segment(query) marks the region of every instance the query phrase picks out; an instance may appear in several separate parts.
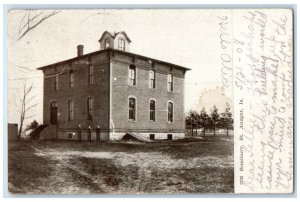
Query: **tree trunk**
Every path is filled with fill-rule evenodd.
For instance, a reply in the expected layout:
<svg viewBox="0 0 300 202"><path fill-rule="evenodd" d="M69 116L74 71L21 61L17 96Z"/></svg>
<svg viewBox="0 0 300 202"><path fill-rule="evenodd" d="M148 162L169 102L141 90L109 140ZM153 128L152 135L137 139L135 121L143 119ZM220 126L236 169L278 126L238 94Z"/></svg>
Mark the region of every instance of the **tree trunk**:
<svg viewBox="0 0 300 202"><path fill-rule="evenodd" d="M227 136L229 136L229 130L230 129L226 128L227 132Z"/></svg>
<svg viewBox="0 0 300 202"><path fill-rule="evenodd" d="M216 136L215 129L215 125L213 131L214 129L214 136Z"/></svg>
<svg viewBox="0 0 300 202"><path fill-rule="evenodd" d="M205 135L205 128L203 131L204 137Z"/></svg>

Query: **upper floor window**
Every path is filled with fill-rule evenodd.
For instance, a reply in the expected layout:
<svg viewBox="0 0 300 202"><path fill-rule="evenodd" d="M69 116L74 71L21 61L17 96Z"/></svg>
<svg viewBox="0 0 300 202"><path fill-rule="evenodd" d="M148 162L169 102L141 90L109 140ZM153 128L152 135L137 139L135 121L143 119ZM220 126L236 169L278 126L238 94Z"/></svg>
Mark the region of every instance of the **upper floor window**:
<svg viewBox="0 0 300 202"><path fill-rule="evenodd" d="M150 70L149 74L150 80L150 88L154 88L153 89L156 87L156 72L154 70Z"/></svg>
<svg viewBox="0 0 300 202"><path fill-rule="evenodd" d="M88 120L92 120L93 118L93 113L92 115L93 109L93 102L92 98L88 98L87 103L87 118Z"/></svg>
<svg viewBox="0 0 300 202"><path fill-rule="evenodd" d="M155 121L155 100L150 100L150 107L149 105L150 109L150 121Z"/></svg>
<svg viewBox="0 0 300 202"><path fill-rule="evenodd" d="M93 67L94 66L90 65L88 67L88 84L93 84Z"/></svg>
<svg viewBox="0 0 300 202"><path fill-rule="evenodd" d="M134 65L130 65L128 75L129 73L128 77L129 75L129 85L136 85L136 67Z"/></svg>
<svg viewBox="0 0 300 202"><path fill-rule="evenodd" d="M58 75L55 75L54 80L54 90L57 91L58 89Z"/></svg>
<svg viewBox="0 0 300 202"><path fill-rule="evenodd" d="M68 102L68 120L71 121L72 121L74 117L73 108L73 102L74 101L70 100Z"/></svg>
<svg viewBox="0 0 300 202"><path fill-rule="evenodd" d="M118 49L122 51L125 51L125 40L121 38L119 38L118 45Z"/></svg>
<svg viewBox="0 0 300 202"><path fill-rule="evenodd" d="M135 98L129 98L129 119L131 120L135 120L136 118L135 114L136 112L136 102Z"/></svg>
<svg viewBox="0 0 300 202"><path fill-rule="evenodd" d="M73 88L74 84L74 73L72 69L69 73L69 87L72 88Z"/></svg>
<svg viewBox="0 0 300 202"><path fill-rule="evenodd" d="M168 120L169 122L173 122L173 103L172 102L168 102Z"/></svg>
<svg viewBox="0 0 300 202"><path fill-rule="evenodd" d="M110 47L110 41L107 37L107 39L105 39L105 49Z"/></svg>
<svg viewBox="0 0 300 202"><path fill-rule="evenodd" d="M168 74L168 85L167 83L168 87L168 91L171 92L173 91L173 75L172 74Z"/></svg>

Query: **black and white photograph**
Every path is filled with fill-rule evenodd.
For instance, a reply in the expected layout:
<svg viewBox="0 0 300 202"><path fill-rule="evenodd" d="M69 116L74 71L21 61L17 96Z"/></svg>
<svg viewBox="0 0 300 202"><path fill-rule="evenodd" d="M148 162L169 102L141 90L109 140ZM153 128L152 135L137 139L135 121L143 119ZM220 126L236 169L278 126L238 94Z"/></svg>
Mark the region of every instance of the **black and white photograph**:
<svg viewBox="0 0 300 202"><path fill-rule="evenodd" d="M12 9L7 13L8 25L7 93L8 101L7 117L8 161L8 192L12 195L32 195L147 194L206 194L229 193L290 193L293 189L293 44L292 11L288 9L258 9Z"/></svg>

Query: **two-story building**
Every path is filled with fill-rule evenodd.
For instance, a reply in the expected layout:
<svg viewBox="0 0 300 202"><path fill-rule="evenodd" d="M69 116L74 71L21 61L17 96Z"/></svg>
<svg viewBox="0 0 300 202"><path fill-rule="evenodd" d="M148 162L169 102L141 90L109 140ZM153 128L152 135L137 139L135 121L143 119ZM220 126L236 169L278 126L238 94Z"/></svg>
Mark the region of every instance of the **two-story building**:
<svg viewBox="0 0 300 202"><path fill-rule="evenodd" d="M112 33L105 31L100 38L100 51L84 54L82 45L77 46L77 57L38 68L44 72L44 87L43 118L44 124L49 125L41 134L43 138L78 139L78 125L80 124L82 132L82 139L86 139L88 128L92 130L92 139L96 139L95 130L97 126L101 129L101 140L113 140L122 139L124 135L132 133L148 139L170 139L183 138L185 134L184 99L184 77L188 68L136 54L129 52L130 40L125 32Z"/></svg>

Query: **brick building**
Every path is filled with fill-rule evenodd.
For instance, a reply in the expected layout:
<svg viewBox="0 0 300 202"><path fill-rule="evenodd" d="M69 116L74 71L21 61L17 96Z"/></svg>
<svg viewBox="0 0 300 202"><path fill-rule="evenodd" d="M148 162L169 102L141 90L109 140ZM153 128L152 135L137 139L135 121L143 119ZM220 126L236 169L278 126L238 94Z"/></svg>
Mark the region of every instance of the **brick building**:
<svg viewBox="0 0 300 202"><path fill-rule="evenodd" d="M112 34L106 31L100 39L100 51L84 54L82 45L77 46L77 57L42 67L38 68L44 72L44 89L43 120L48 126L41 134L41 138L78 139L79 123L81 127L82 139L87 139L88 127L92 133L92 139L96 138L95 129L98 125L101 130L101 140L112 140L121 139L126 134L135 134L147 139L184 138L185 129L184 106L184 79L187 68L166 62L135 54L129 52L130 40L125 31Z"/></svg>

